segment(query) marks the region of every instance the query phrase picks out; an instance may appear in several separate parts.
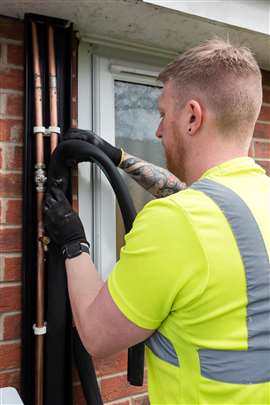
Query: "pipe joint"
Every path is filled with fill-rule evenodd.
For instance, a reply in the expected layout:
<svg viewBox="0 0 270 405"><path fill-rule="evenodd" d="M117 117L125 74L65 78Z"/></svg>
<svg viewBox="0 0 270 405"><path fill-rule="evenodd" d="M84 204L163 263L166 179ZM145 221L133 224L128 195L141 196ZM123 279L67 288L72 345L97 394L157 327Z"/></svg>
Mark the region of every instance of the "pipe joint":
<svg viewBox="0 0 270 405"><path fill-rule="evenodd" d="M37 184L36 190L40 192L44 192L45 190L45 185L47 181L46 173L44 169L45 167L45 165L41 163L35 165L36 170L35 173L35 180L36 186Z"/></svg>

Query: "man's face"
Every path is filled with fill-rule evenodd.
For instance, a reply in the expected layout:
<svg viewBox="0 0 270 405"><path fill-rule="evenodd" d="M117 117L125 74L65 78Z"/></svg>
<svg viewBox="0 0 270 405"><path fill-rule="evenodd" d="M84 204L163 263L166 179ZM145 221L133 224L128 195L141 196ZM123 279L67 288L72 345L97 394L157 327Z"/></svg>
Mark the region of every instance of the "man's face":
<svg viewBox="0 0 270 405"><path fill-rule="evenodd" d="M183 127L181 124L184 118L183 114L184 114L183 110L178 106L173 87L173 82L169 81L164 84L162 93L159 99L158 106L160 113L160 121L159 126L156 132L156 136L161 140L163 147L164 147L168 170L178 177L181 181L185 181L185 158L186 154L185 149L185 133Z"/></svg>

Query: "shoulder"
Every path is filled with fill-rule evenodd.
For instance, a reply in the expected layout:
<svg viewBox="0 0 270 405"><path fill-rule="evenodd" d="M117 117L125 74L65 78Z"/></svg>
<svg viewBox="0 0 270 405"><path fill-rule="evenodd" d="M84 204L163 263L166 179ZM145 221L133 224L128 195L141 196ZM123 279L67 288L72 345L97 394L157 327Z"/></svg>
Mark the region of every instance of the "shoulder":
<svg viewBox="0 0 270 405"><path fill-rule="evenodd" d="M139 241L138 243L150 241L155 242L158 244L166 244L171 243L172 239L185 244L188 239L190 243L191 239L193 239L193 243L198 243L189 213L195 206L195 208L199 206L194 200L194 194L197 191L189 190L184 190L164 198L156 199L146 204L142 210L138 214L134 222L133 227L130 233L126 235L126 242L129 242L134 239Z"/></svg>

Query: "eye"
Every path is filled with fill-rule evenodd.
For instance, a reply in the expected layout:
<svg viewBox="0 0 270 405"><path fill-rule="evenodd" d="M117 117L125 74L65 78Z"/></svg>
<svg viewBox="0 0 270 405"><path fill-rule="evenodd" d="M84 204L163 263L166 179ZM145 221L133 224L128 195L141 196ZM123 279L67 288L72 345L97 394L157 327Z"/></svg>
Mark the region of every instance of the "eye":
<svg viewBox="0 0 270 405"><path fill-rule="evenodd" d="M160 119L164 118L165 114L164 112L160 112Z"/></svg>

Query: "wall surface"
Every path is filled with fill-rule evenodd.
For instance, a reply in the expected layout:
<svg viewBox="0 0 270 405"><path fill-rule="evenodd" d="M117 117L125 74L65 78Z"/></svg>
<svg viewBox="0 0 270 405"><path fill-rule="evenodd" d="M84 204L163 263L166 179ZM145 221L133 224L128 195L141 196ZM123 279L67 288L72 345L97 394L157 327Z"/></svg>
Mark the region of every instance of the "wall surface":
<svg viewBox="0 0 270 405"><path fill-rule="evenodd" d="M24 77L23 30L23 22L0 16L0 387L12 386L20 390L21 334L21 284L22 276L21 269L22 247L21 239L22 225L22 176L23 170L22 161L23 139L23 96ZM146 387L138 388L129 386L126 381L127 353L122 353L107 359L96 362L97 375L104 403L140 405L145 398ZM77 107L77 89L76 70L75 68L72 89L73 93L72 102L72 124L76 126ZM81 405L85 403L76 371L74 369L74 404ZM73 63L76 63L76 53L73 53ZM74 200L74 207L78 206Z"/></svg>
<svg viewBox="0 0 270 405"><path fill-rule="evenodd" d="M20 342L21 330L21 265L22 195L22 155L23 131L23 24L15 20L0 18L0 386L12 386L19 387L20 379L20 366L21 346Z"/></svg>
<svg viewBox="0 0 270 405"><path fill-rule="evenodd" d="M0 387L9 386L20 387L21 325L21 263L22 193L22 157L23 135L23 23L17 20L0 17ZM145 391L147 387L138 388L129 386L126 381L126 372L127 356L125 352L104 360L96 362L98 378L104 401L109 404L136 405L142 404L146 398ZM270 72L263 72L264 94L264 102L254 135L250 151L250 156L254 157L266 170L270 175ZM75 371L74 373L74 389L77 405L84 404L80 385ZM73 105L73 119L75 120L76 110ZM74 94L76 91L76 85L74 85Z"/></svg>

